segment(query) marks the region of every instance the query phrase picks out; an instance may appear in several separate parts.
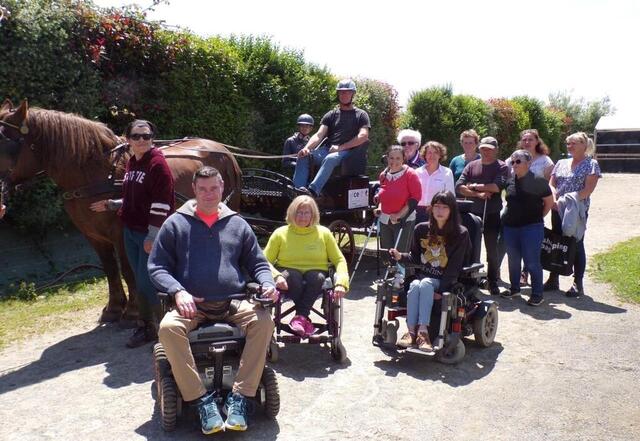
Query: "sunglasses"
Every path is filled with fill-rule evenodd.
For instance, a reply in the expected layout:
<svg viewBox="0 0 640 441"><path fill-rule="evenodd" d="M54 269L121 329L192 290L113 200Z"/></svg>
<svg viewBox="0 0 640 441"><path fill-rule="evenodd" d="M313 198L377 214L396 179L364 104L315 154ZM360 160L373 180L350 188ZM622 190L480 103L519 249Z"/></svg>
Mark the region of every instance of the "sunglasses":
<svg viewBox="0 0 640 441"><path fill-rule="evenodd" d="M403 147L407 146L419 144L417 142L409 141L407 142L402 142L399 144Z"/></svg>
<svg viewBox="0 0 640 441"><path fill-rule="evenodd" d="M129 138L136 141L142 139L146 141L150 140L154 137L153 136L152 134L140 134L136 133L130 135Z"/></svg>
<svg viewBox="0 0 640 441"><path fill-rule="evenodd" d="M524 163L525 161L521 159L516 159L512 161L515 164L519 164L517 165Z"/></svg>

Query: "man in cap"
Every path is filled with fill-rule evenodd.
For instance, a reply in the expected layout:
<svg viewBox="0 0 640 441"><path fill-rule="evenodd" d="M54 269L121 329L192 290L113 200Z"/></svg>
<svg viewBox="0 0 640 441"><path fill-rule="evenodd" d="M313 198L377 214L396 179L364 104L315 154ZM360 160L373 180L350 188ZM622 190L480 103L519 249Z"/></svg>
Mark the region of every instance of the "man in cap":
<svg viewBox="0 0 640 441"><path fill-rule="evenodd" d="M310 138L305 147L300 150L293 179L294 185L303 192L315 196L319 195L335 167L352 154L354 148L366 148L370 126L370 120L367 112L354 106L353 99L356 92L356 85L350 78L339 81L336 88L339 106L328 112L323 116L319 130ZM306 187L309 177L310 160L321 166L312 182ZM322 142L326 138L328 142Z"/></svg>
<svg viewBox="0 0 640 441"><path fill-rule="evenodd" d="M499 295L498 281L500 272L499 263L498 238L500 227L500 214L502 207L501 191L505 188L509 174L509 169L503 161L497 159L498 141L492 137L481 138L479 149L481 158L468 162L456 184L457 193L474 201L472 212L482 218L484 227L483 233L488 270L487 278L491 295Z"/></svg>
<svg viewBox="0 0 640 441"><path fill-rule="evenodd" d="M283 155L290 155L297 154L306 145L309 140L309 136L314 126L314 120L312 116L308 114L301 114L297 119L297 125L298 131L286 140L283 147ZM288 171L291 170L295 170L296 162L296 157L287 157L282 159L283 168Z"/></svg>

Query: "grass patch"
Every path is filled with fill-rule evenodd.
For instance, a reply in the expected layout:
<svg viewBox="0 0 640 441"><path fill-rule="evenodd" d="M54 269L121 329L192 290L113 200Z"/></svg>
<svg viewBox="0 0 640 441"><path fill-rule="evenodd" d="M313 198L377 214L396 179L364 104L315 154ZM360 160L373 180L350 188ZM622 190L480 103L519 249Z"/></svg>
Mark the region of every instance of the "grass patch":
<svg viewBox="0 0 640 441"><path fill-rule="evenodd" d="M108 288L106 278L101 278L88 281L78 282L60 287L44 290L31 299L21 298L4 299L0 301L0 349L28 337L41 334L68 326L70 322L86 320L86 316L82 314L76 314L105 304L108 298Z"/></svg>
<svg viewBox="0 0 640 441"><path fill-rule="evenodd" d="M616 244L612 248L605 252L595 255L591 261L590 272L596 280L612 285L616 294L625 300L640 303L640 237L638 237L627 241Z"/></svg>

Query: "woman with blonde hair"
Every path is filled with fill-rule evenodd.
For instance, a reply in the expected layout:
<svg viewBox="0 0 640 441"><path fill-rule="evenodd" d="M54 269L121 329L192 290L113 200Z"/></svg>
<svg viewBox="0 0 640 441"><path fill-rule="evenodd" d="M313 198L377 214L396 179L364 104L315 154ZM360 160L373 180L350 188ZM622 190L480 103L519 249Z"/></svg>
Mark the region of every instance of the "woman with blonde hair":
<svg viewBox="0 0 640 441"><path fill-rule="evenodd" d="M271 264L277 289L288 291L287 296L295 303L296 313L289 325L293 332L303 337L311 336L315 330L309 316L312 306L321 292L330 264L336 268L336 279L334 287L334 296L343 297L349 289L349 277L347 263L333 235L329 229L319 224L320 217L317 203L309 196L303 195L295 198L288 207L286 217L287 225L280 227L273 232L264 250L265 256Z"/></svg>
<svg viewBox="0 0 640 441"><path fill-rule="evenodd" d="M572 158L559 160L552 171L549 183L553 192L555 202L552 213L552 227L554 232L562 234L564 228L571 227L576 238L576 250L574 264L574 282L571 288L564 293L568 297L577 297L584 294L583 279L586 266L586 255L584 245L584 236L590 203L590 196L595 189L601 174L599 163L591 157L595 152L595 145L585 132L578 132L566 137L567 149ZM578 215L574 220L581 225L569 225L563 218L572 203L579 212L584 211L584 217ZM545 291L559 290L559 274L551 272L543 287Z"/></svg>

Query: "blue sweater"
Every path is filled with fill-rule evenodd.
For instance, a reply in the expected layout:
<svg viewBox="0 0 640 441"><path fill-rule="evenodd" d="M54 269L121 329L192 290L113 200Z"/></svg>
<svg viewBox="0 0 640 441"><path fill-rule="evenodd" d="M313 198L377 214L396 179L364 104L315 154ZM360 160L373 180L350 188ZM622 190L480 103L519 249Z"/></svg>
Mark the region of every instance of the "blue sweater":
<svg viewBox="0 0 640 441"><path fill-rule="evenodd" d="M148 268L151 280L159 290L173 295L180 290L185 290L192 295L205 298L206 302L225 300L229 295L243 293L246 282L252 279L261 284L275 286L268 263L263 254L252 230L245 220L221 203L219 207L219 219L209 228L206 223L195 215L195 200L190 200L164 222L159 232L148 260Z"/></svg>

